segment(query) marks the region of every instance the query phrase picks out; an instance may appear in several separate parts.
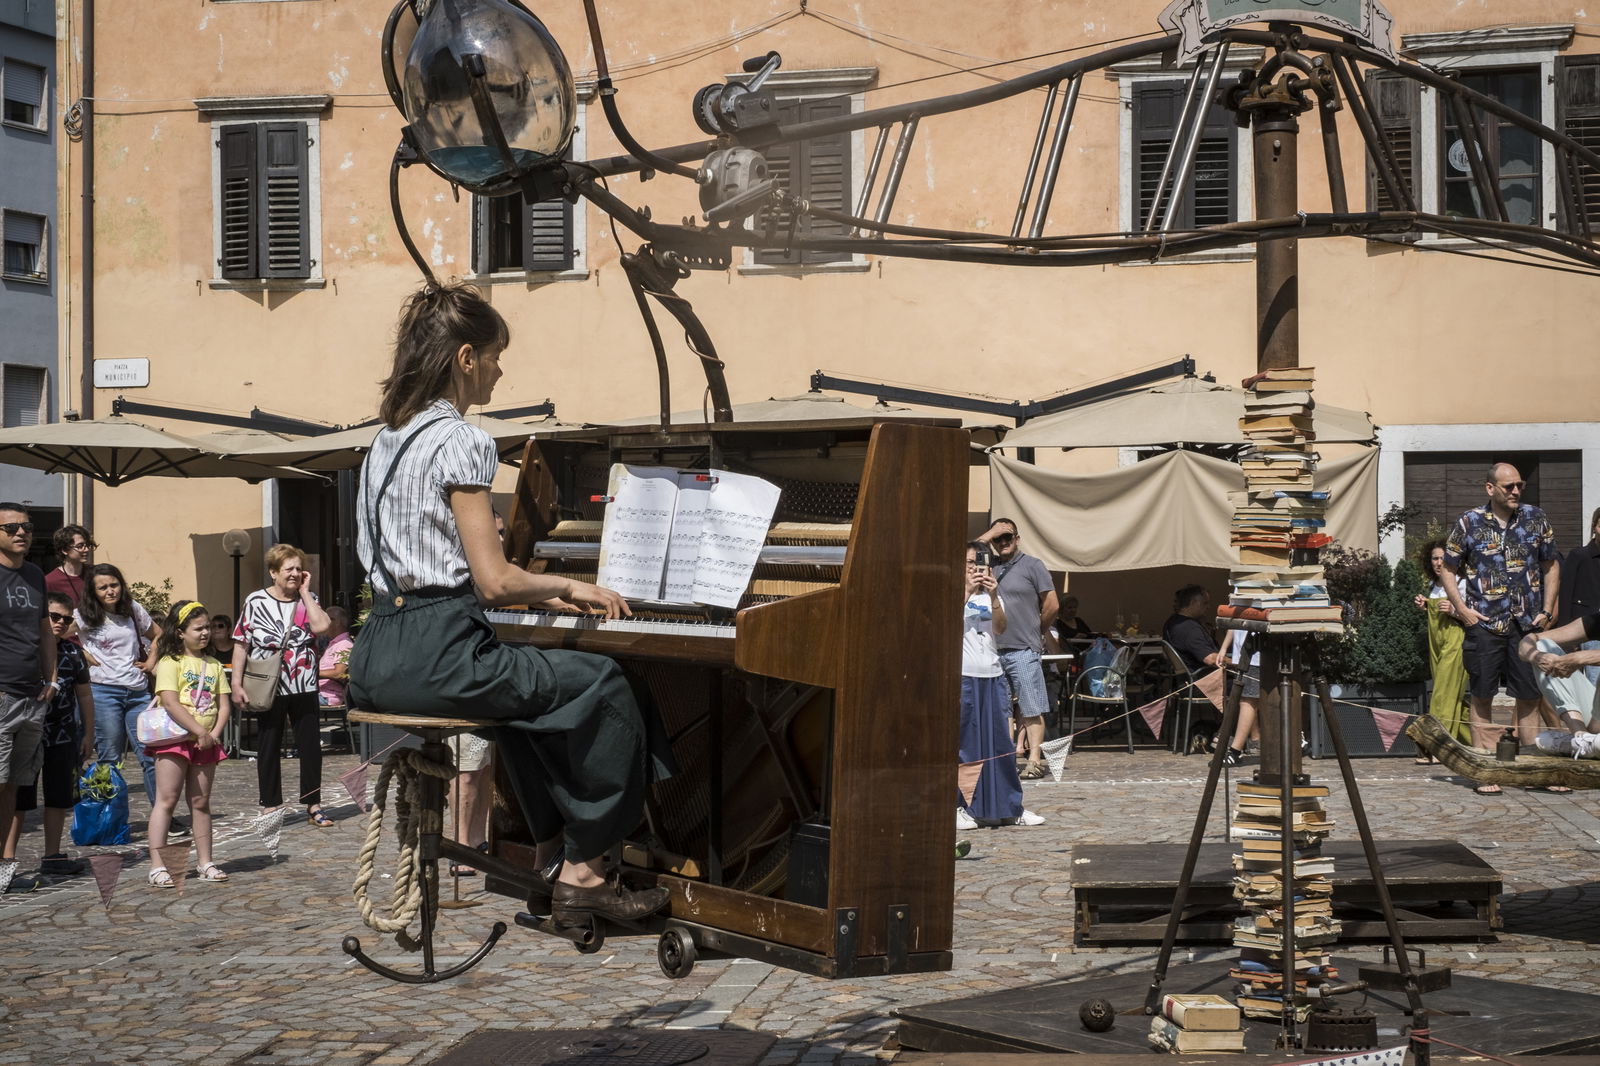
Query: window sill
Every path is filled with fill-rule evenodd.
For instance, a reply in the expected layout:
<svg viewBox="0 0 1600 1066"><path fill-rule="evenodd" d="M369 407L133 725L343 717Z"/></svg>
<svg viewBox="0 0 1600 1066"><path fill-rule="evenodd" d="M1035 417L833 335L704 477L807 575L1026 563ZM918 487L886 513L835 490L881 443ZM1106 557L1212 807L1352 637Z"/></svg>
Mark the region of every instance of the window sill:
<svg viewBox="0 0 1600 1066"><path fill-rule="evenodd" d="M802 265L759 264L747 263L739 265L736 270L740 276L761 276L804 277L810 275L839 274L857 274L870 272L872 264L863 257L849 261Z"/></svg>
<svg viewBox="0 0 1600 1066"><path fill-rule="evenodd" d="M292 291L319 290L326 287L327 281L323 278L291 279L278 278L274 279L211 279L206 282L208 288L218 291L241 291L246 292L269 291Z"/></svg>
<svg viewBox="0 0 1600 1066"><path fill-rule="evenodd" d="M27 283L47 287L51 284L48 275L23 274L6 272L0 275L3 280Z"/></svg>
<svg viewBox="0 0 1600 1066"><path fill-rule="evenodd" d="M0 124L8 128L35 134L48 140L50 131L46 127L24 123L19 121L6 119L0 120Z"/></svg>
<svg viewBox="0 0 1600 1066"><path fill-rule="evenodd" d="M478 285L489 285L524 284L530 287L555 282L587 281L591 272L584 267L560 271L508 271L480 274L468 274L462 279Z"/></svg>
<svg viewBox="0 0 1600 1066"><path fill-rule="evenodd" d="M1169 255L1158 258L1123 262L1116 265L1123 267L1146 267L1168 265L1189 265L1250 262L1255 258L1254 250L1246 248Z"/></svg>

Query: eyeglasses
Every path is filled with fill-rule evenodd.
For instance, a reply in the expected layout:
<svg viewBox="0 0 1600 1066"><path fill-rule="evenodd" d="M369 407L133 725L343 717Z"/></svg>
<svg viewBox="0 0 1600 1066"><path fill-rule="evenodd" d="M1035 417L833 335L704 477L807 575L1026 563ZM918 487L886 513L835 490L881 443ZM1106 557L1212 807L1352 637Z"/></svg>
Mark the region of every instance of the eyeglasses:
<svg viewBox="0 0 1600 1066"><path fill-rule="evenodd" d="M1509 492L1514 491L1521 492L1526 486L1526 481L1514 481L1500 486L1501 490Z"/></svg>
<svg viewBox="0 0 1600 1066"><path fill-rule="evenodd" d="M73 621L72 615L65 615L52 611L48 613L50 621L65 624Z"/></svg>
<svg viewBox="0 0 1600 1066"><path fill-rule="evenodd" d="M98 548L98 544L93 542L87 542L70 545L69 550L76 552L79 551L91 551Z"/></svg>
<svg viewBox="0 0 1600 1066"><path fill-rule="evenodd" d="M18 532L27 533L31 533L34 529L34 524L31 522L9 522L7 523L0 523L0 531L7 535L15 536Z"/></svg>
<svg viewBox="0 0 1600 1066"><path fill-rule="evenodd" d="M1016 534L1012 533L1003 533L991 538L991 543L998 545L1005 545L1013 542L1016 538Z"/></svg>

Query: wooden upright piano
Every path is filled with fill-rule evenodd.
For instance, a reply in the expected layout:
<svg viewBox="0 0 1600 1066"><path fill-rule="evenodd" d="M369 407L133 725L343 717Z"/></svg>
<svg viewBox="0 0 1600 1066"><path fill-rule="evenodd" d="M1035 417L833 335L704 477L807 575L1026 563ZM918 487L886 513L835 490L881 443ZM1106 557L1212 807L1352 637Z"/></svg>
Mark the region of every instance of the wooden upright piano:
<svg viewBox="0 0 1600 1066"><path fill-rule="evenodd" d="M680 953L746 956L829 978L948 969L951 964L955 785L959 715L959 636L969 452L968 435L950 420L882 421L867 418L849 422L720 424L569 431L529 442L507 531L508 554L520 565L594 580L609 465L615 462L755 474L781 487L779 507L752 582L738 611L644 611L615 622L532 611L489 611L503 641L595 652L615 658L650 695L670 738L680 773L652 788L646 818L622 854L628 877L668 886L671 904L649 927ZM531 867L532 841L513 805L497 804L490 845L495 858ZM489 871L486 887L518 898L518 885Z"/></svg>

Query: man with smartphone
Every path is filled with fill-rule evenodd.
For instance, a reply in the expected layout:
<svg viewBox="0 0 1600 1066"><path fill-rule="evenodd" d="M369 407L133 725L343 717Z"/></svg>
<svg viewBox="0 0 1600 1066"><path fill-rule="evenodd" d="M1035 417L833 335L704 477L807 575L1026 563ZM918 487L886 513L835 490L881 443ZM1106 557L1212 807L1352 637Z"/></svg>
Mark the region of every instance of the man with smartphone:
<svg viewBox="0 0 1600 1066"><path fill-rule="evenodd" d="M1054 644L1049 632L1059 612L1059 602L1051 576L1041 560L1021 552L1018 525L1009 518L997 518L978 541L992 548L995 555L994 574L1009 615L1005 632L995 638L1003 673L1018 707L1017 753L1023 779L1042 779L1048 771L1040 748L1045 732L1044 716L1050 705L1041 657L1048 642Z"/></svg>

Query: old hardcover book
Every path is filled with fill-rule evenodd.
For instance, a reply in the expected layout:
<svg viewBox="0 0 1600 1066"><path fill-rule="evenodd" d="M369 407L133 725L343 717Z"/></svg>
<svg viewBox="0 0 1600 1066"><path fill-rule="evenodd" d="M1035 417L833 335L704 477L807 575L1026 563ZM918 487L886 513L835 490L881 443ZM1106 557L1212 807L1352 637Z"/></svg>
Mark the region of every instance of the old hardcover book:
<svg viewBox="0 0 1600 1066"><path fill-rule="evenodd" d="M1157 1048L1178 1052L1203 1051L1244 1051L1244 1034L1237 1026L1231 1031L1198 1031L1182 1028L1168 1018L1158 1015L1152 1018L1148 1041Z"/></svg>

